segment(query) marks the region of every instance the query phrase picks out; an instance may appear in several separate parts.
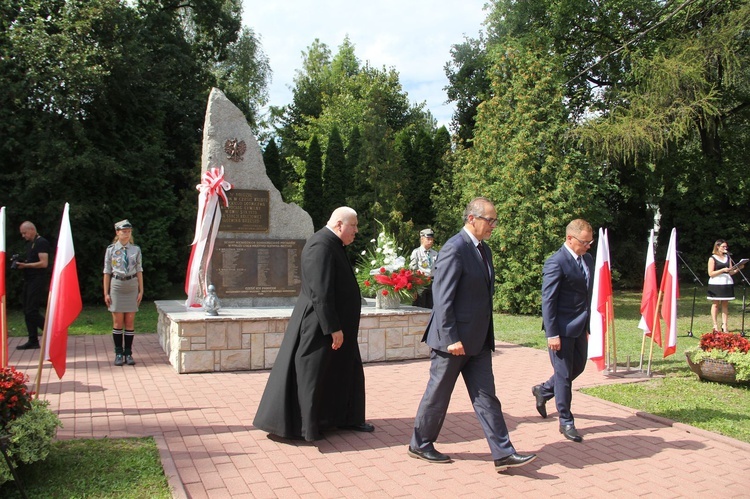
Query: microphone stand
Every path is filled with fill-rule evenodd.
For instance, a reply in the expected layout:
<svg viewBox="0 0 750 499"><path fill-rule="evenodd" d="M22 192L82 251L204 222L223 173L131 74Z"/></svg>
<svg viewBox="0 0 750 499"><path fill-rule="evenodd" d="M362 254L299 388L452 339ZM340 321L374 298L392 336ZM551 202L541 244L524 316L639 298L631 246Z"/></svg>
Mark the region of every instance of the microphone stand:
<svg viewBox="0 0 750 499"><path fill-rule="evenodd" d="M687 337L693 337L693 323L695 310L696 298L696 294L697 288L694 283L698 283L703 288L703 284L699 278L683 258L680 251L677 252L678 257L682 262L685 267L689 270L693 277L694 286L693 289L693 296L690 328L687 333ZM743 311L743 325L744 323L744 309ZM744 302L744 296L743 298L743 304Z"/></svg>
<svg viewBox="0 0 750 499"><path fill-rule="evenodd" d="M744 329L745 318L746 302L746 290L749 283L747 278L744 274L741 269L737 269L742 278L743 282L743 289L742 312L741 333L742 338L746 336Z"/></svg>

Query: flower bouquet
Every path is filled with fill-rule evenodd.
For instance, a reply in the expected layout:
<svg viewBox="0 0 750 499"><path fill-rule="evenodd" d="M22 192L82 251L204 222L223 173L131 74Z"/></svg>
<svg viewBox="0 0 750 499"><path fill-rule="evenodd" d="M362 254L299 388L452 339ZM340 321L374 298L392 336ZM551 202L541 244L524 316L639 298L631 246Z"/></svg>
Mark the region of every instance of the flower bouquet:
<svg viewBox="0 0 750 499"><path fill-rule="evenodd" d="M430 283L430 278L418 270L411 270L406 267L406 258L397 254L404 249L396 244L395 238L383 229L375 239L371 240L372 247L363 251L356 272L362 295L370 297L395 295L400 299L413 300L419 292Z"/></svg>
<svg viewBox="0 0 750 499"><path fill-rule="evenodd" d="M12 367L0 369L0 433L4 432L9 424L27 411L31 409L31 403L34 392L28 389L27 384L29 377Z"/></svg>
<svg viewBox="0 0 750 499"><path fill-rule="evenodd" d="M746 383L750 382L750 341L738 334L714 331L701 336L699 346L685 351L688 362L692 370L702 378L712 381ZM718 369L724 369L728 373L712 376L708 369Z"/></svg>

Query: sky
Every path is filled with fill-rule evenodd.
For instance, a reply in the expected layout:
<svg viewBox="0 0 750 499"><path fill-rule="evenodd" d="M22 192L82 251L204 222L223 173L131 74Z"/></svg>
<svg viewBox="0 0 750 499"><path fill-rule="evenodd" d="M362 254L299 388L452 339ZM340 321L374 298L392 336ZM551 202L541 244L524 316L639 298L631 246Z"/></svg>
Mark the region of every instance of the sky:
<svg viewBox="0 0 750 499"><path fill-rule="evenodd" d="M269 104L275 107L291 103L294 73L302 67L302 55L317 37L335 55L347 34L355 49L355 54L362 64L366 62L377 68L394 68L399 74L401 84L411 103L416 104L424 102L440 125L449 126L454 106L446 103L447 98L444 88L448 83L443 67L450 59L450 46L463 42L465 38L477 38L486 15L483 8L487 0L379 0L368 2L352 0L243 0L243 24L259 35L264 52L268 58L273 74L269 90Z"/></svg>

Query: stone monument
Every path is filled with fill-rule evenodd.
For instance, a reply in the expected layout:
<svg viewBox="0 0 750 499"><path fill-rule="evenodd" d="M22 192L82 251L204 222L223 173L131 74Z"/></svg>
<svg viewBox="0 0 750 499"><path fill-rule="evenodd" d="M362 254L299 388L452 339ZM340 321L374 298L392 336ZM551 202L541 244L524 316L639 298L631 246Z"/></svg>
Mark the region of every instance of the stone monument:
<svg viewBox="0 0 750 499"><path fill-rule="evenodd" d="M221 372L272 368L301 287L300 258L305 242L314 232L311 217L297 205L284 203L266 173L260 149L241 111L228 100L221 91L214 88L210 94L204 128L202 173L223 167L225 180L233 185L226 192L230 207L223 207L211 261L202 263L208 271L205 284L214 288L222 306L211 307L214 296L202 297L205 309L186 307L184 300L156 301L159 317L156 333L170 363L178 373ZM430 348L420 341L430 316L430 310L407 306L394 310L376 309L371 303L362 308L358 343L363 362L371 362L426 358Z"/></svg>
<svg viewBox="0 0 750 499"><path fill-rule="evenodd" d="M299 205L284 203L280 194L267 175L260 148L243 114L220 90L213 88L209 98L204 126L202 170L224 167L224 179L233 185L227 193L229 207L221 206L222 217L209 266L209 284L213 285L224 309L236 307L262 307L293 306L300 291L301 284L299 263L301 252L307 239L314 233L312 218Z"/></svg>

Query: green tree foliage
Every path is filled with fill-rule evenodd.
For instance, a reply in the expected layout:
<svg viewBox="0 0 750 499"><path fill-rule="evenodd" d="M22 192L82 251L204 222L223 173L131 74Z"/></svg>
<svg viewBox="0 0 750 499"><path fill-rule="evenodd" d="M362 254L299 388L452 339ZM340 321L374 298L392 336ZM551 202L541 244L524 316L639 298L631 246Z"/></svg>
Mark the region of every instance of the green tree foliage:
<svg viewBox="0 0 750 499"><path fill-rule="evenodd" d="M326 207L324 203L322 171L323 171L321 147L317 135L313 135L308 148L305 168L303 198L303 207L308 213L311 216L315 229L319 229L327 222L329 213L326 213Z"/></svg>
<svg viewBox="0 0 750 499"><path fill-rule="evenodd" d="M0 87L7 90L0 93L0 181L4 182L0 203L8 207L9 226L16 227L24 220L32 220L54 246L64 202L71 203L70 216L82 292L86 301L100 301L103 252L114 236L113 223L127 217L134 225L136 243L143 247L146 299L159 297L184 274L191 234L184 228L193 226L199 178L199 152L205 104L210 88L217 85L218 66L242 49L234 46L240 33L239 0L201 0L190 3L150 0L123 2L115 0L15 0L0 8ZM237 71L224 71L222 79L228 84L242 79ZM21 241L9 241L9 251L21 250ZM17 303L18 293L10 292L11 303Z"/></svg>
<svg viewBox="0 0 750 499"><path fill-rule="evenodd" d="M282 190L284 184L280 162L280 156L278 147L277 147L275 139L271 138L268 143L263 153L263 159L267 175L277 189Z"/></svg>
<svg viewBox="0 0 750 499"><path fill-rule="evenodd" d="M326 171L330 160L338 158L339 145L329 143L338 136L346 153L344 162L337 160L336 164L346 167L346 191L342 201L358 211L363 242L375 235L379 229L376 220L382 221L388 231L402 241L413 240L415 235L411 199L414 195L413 171L418 165L433 163L434 149L425 148L423 160L405 162L397 143L400 136L409 137L409 143L422 131L430 146L435 132L434 120L419 106L410 105L395 70L378 69L362 63L356 57L353 44L346 38L334 55L326 45L316 40L304 55L302 69L297 72L292 103L277 115L283 158L299 177L289 182L297 187L297 192L286 191L285 199L301 200L304 190L299 179L305 176L304 154L311 137L316 136L327 142L320 145L326 152ZM427 204L435 180L418 185L426 194ZM430 214L428 206L427 215L421 214L423 221ZM326 182L333 180L326 172Z"/></svg>
<svg viewBox="0 0 750 499"><path fill-rule="evenodd" d="M226 59L215 64L213 71L218 86L223 89L226 96L243 111L253 132L258 134L265 122L262 118L261 108L268 103L267 83L271 75L270 65L268 59L262 50L259 40L253 31L244 27L236 42L229 44L226 51Z"/></svg>
<svg viewBox="0 0 750 499"><path fill-rule="evenodd" d="M477 108L480 103L489 97L490 85L490 79L488 73L489 61L486 55L485 43L481 37L477 39L467 39L463 42L452 47L450 52L451 60L444 67L449 83L446 90L449 101L455 102L456 110L453 115L452 124L460 143L466 147L470 147L472 142Z"/></svg>
<svg viewBox="0 0 750 499"><path fill-rule="evenodd" d="M601 172L585 160L584 156L564 139L569 129L560 82L559 59L520 48L508 47L496 55L492 81L493 98L480 104L474 136L474 146L466 152L457 170L453 185L461 190L462 204L479 194L488 197L495 203L498 214L498 225L491 240L497 278L495 304L501 310L516 313L534 313L539 312L542 262L563 243L566 223L575 218L586 218L595 224L603 218Z"/></svg>
<svg viewBox="0 0 750 499"><path fill-rule="evenodd" d="M346 199L352 180L352 176L347 168L345 153L342 139L337 126L334 125L328 138L325 159L325 166L323 172L323 183L325 206L325 212L329 214L337 207L346 205Z"/></svg>

